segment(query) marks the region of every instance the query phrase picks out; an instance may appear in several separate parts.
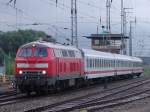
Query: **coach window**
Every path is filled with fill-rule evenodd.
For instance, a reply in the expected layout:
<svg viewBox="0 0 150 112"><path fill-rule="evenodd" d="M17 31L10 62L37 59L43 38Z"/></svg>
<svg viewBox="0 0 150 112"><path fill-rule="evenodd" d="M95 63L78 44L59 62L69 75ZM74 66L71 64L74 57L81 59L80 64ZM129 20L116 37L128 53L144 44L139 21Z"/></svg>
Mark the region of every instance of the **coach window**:
<svg viewBox="0 0 150 112"><path fill-rule="evenodd" d="M106 61L106 68L110 67L109 66L108 64L109 64L107 59Z"/></svg>
<svg viewBox="0 0 150 112"><path fill-rule="evenodd" d="M112 67L112 60L110 60L110 67Z"/></svg>
<svg viewBox="0 0 150 112"><path fill-rule="evenodd" d="M95 59L93 59L93 68L95 68Z"/></svg>
<svg viewBox="0 0 150 112"><path fill-rule="evenodd" d="M104 66L106 69L107 63L106 65L106 60L104 60Z"/></svg>
<svg viewBox="0 0 150 112"><path fill-rule="evenodd" d="M95 61L96 69L98 66L98 60L96 58Z"/></svg>
<svg viewBox="0 0 150 112"><path fill-rule="evenodd" d="M105 69L105 60L103 60L103 66Z"/></svg>
<svg viewBox="0 0 150 112"><path fill-rule="evenodd" d="M93 59L91 59L91 68L93 68Z"/></svg>
<svg viewBox="0 0 150 112"><path fill-rule="evenodd" d="M97 59L95 59L95 68L97 68Z"/></svg>
<svg viewBox="0 0 150 112"><path fill-rule="evenodd" d="M102 66L104 69L104 59L102 59Z"/></svg>
<svg viewBox="0 0 150 112"><path fill-rule="evenodd" d="M88 68L90 68L90 59L88 57Z"/></svg>
<svg viewBox="0 0 150 112"><path fill-rule="evenodd" d="M96 69L97 65L96 66L97 63L95 58L94 61L95 65L94 63Z"/></svg>
<svg viewBox="0 0 150 112"><path fill-rule="evenodd" d="M109 64L107 59L106 62L106 68L109 68Z"/></svg>
<svg viewBox="0 0 150 112"><path fill-rule="evenodd" d="M104 69L106 66L106 60L104 58Z"/></svg>
<svg viewBox="0 0 150 112"><path fill-rule="evenodd" d="M92 59L90 59L90 68L92 68Z"/></svg>
<svg viewBox="0 0 150 112"><path fill-rule="evenodd" d="M100 59L101 64L100 65L102 69L103 66L103 61L104 60Z"/></svg>
<svg viewBox="0 0 150 112"><path fill-rule="evenodd" d="M123 66L126 67L126 61L122 61L124 62Z"/></svg>
<svg viewBox="0 0 150 112"><path fill-rule="evenodd" d="M94 59L94 68L96 68L96 59Z"/></svg>
<svg viewBox="0 0 150 112"><path fill-rule="evenodd" d="M91 59L89 59L89 66L91 69Z"/></svg>
<svg viewBox="0 0 150 112"><path fill-rule="evenodd" d="M120 64L120 67L122 67L121 61L122 62L121 60L119 64Z"/></svg>
<svg viewBox="0 0 150 112"><path fill-rule="evenodd" d="M88 59L86 59L86 66L88 69Z"/></svg>
<svg viewBox="0 0 150 112"><path fill-rule="evenodd" d="M97 69L99 66L99 59L97 59Z"/></svg>
<svg viewBox="0 0 150 112"><path fill-rule="evenodd" d="M94 59L92 59L92 68L94 68Z"/></svg>
<svg viewBox="0 0 150 112"><path fill-rule="evenodd" d="M98 68L100 68L100 59L98 59Z"/></svg>
<svg viewBox="0 0 150 112"><path fill-rule="evenodd" d="M107 63L106 67L109 68L109 60L107 60L106 63Z"/></svg>
<svg viewBox="0 0 150 112"><path fill-rule="evenodd" d="M107 61L105 59L105 69L107 66Z"/></svg>
<svg viewBox="0 0 150 112"><path fill-rule="evenodd" d="M86 62L86 67L89 68L89 61L87 57Z"/></svg>
<svg viewBox="0 0 150 112"><path fill-rule="evenodd" d="M101 66L101 59L99 59L99 69Z"/></svg>
<svg viewBox="0 0 150 112"><path fill-rule="evenodd" d="M103 58L103 69L105 66L105 60Z"/></svg>
<svg viewBox="0 0 150 112"><path fill-rule="evenodd" d="M103 68L105 68L105 60L103 58Z"/></svg>

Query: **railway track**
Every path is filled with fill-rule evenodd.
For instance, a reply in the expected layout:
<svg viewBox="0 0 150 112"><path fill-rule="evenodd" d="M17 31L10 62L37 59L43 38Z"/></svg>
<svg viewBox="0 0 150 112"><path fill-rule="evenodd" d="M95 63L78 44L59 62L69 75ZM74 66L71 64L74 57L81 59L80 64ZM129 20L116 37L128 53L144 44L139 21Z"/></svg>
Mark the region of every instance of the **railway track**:
<svg viewBox="0 0 150 112"><path fill-rule="evenodd" d="M39 112L43 111L54 112L72 111L78 109L86 107L88 107L88 105L92 105L92 103L94 107L94 103L92 102L98 102L106 98L113 96L113 95L125 92L128 90L131 90L137 87L139 87L145 84L150 83L150 79L140 79L142 80L135 81L131 83L125 84L114 88L101 91L100 91L93 93L83 96L74 98L67 100L52 104L40 107L36 107L36 108L25 111L26 112ZM138 92L137 94L139 94Z"/></svg>
<svg viewBox="0 0 150 112"><path fill-rule="evenodd" d="M134 101L143 99L149 97L150 97L150 89L143 91L130 94L128 94L128 95L116 98L113 98L109 100L98 101L89 103L84 105L84 104L79 107L81 107L87 111L90 112L95 112L95 111L107 108L111 108L112 107L121 105L129 103Z"/></svg>
<svg viewBox="0 0 150 112"><path fill-rule="evenodd" d="M16 96L20 94L21 93L17 93L14 89L14 91L4 92L0 93L0 106L9 105L9 104L18 103L34 99L37 98L35 99L40 99L46 97L50 97L48 96L52 97L56 97L59 96L63 94L71 94L71 93L79 91L84 90L90 89L94 87L99 87L99 84L95 84L97 85L92 85L87 87L83 87L76 89L75 88L70 90L61 91L58 93L54 93L53 95L53 93L49 95L39 96L33 95L35 96L28 97L24 95L20 96ZM122 79L120 82L130 81L130 79L126 79L126 80L123 81ZM137 80L136 78L133 80Z"/></svg>
<svg viewBox="0 0 150 112"><path fill-rule="evenodd" d="M26 98L28 97L24 94L16 93L11 93L13 94L3 95L5 96L0 96L0 106L2 106L15 103L21 101L22 99L26 99L27 100Z"/></svg>
<svg viewBox="0 0 150 112"><path fill-rule="evenodd" d="M0 99L6 97L12 96L17 94L17 93L14 89L13 91L9 91L1 93L0 94Z"/></svg>

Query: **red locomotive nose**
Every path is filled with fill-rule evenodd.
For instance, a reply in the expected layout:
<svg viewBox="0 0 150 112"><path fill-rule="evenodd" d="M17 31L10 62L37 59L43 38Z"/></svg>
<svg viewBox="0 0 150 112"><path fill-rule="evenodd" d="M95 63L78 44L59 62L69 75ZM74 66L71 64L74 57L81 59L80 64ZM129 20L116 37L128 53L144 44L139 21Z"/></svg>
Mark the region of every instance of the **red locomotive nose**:
<svg viewBox="0 0 150 112"><path fill-rule="evenodd" d="M51 62L50 59L51 61L51 50L46 47L34 46L35 47L31 46L26 47L20 48L17 54L16 59L16 75L21 75L27 73L36 73L40 74L38 73L45 74L50 74L50 69L48 72L48 68Z"/></svg>

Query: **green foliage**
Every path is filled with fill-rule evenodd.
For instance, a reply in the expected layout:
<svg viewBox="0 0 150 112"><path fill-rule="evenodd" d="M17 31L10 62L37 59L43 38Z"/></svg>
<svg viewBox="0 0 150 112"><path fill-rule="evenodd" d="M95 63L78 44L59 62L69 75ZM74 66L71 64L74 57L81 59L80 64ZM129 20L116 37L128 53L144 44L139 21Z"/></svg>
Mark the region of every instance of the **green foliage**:
<svg viewBox="0 0 150 112"><path fill-rule="evenodd" d="M144 75L145 75L149 76L150 74L150 66L146 66L145 68L144 66Z"/></svg>
<svg viewBox="0 0 150 112"><path fill-rule="evenodd" d="M5 32L1 32L0 35L0 48L2 48L2 49L8 56L9 52L11 56L14 57L16 53L18 48L22 45L29 42L37 40L42 37L46 37L46 34L44 32L31 30L17 30L19 31L14 31L3 33ZM50 38L49 41L54 41L54 39Z"/></svg>
<svg viewBox="0 0 150 112"><path fill-rule="evenodd" d="M26 30L20 30L16 31L2 32L0 30L0 63L1 65L4 61L4 56L6 61L7 60L5 63L6 63L6 72L7 74L11 74L13 71L13 66L12 68L14 60L14 59L17 51L20 46L26 43L34 41L39 40L39 38L41 38L47 41L54 42L55 42L55 38L54 40L51 36L47 36L46 33L42 32L42 31Z"/></svg>
<svg viewBox="0 0 150 112"><path fill-rule="evenodd" d="M9 75L13 75L14 74L15 66L14 59L9 56L5 56L5 64L6 74Z"/></svg>
<svg viewBox="0 0 150 112"><path fill-rule="evenodd" d="M4 58L5 54L3 50L0 48L0 65L1 67L4 63Z"/></svg>

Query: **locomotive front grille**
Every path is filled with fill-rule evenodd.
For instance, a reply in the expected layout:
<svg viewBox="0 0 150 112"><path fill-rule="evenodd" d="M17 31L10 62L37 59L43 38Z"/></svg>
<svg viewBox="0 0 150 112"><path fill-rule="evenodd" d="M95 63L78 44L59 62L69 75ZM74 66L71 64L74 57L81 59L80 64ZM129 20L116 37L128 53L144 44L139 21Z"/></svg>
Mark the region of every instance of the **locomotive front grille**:
<svg viewBox="0 0 150 112"><path fill-rule="evenodd" d="M23 74L27 74L31 75L29 74L33 75L36 74L34 75L42 74L42 71L23 71Z"/></svg>

